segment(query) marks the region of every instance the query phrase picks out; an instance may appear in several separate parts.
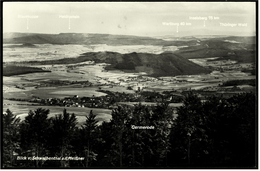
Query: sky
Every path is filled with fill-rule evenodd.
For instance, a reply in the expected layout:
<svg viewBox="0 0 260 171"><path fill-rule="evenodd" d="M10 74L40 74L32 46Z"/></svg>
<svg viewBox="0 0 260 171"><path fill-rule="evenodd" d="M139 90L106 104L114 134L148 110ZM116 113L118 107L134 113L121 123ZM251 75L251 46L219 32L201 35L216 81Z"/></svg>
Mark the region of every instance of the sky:
<svg viewBox="0 0 260 171"><path fill-rule="evenodd" d="M3 32L44 33L56 34L61 33L90 33L109 34L126 35L149 36L162 36L169 35L173 36L180 35L184 36L209 34L212 35L240 35L255 34L256 11L255 2L3 2Z"/></svg>

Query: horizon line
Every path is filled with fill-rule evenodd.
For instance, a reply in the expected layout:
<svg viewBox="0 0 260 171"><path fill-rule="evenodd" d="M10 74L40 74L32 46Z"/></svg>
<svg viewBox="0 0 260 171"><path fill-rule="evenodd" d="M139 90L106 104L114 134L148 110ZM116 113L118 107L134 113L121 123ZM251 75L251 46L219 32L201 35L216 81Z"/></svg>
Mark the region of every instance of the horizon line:
<svg viewBox="0 0 260 171"><path fill-rule="evenodd" d="M246 37L252 37L256 36L256 33L254 32L250 34L248 32L244 32L246 33L245 35L237 34L204 34L186 35L178 35L180 34L172 35L167 34L163 35L142 35L124 34L116 34L104 33L100 33L82 32L68 32L50 33L46 33L28 32L22 32L14 31L12 32L3 32L3 34L15 33L26 34L49 34L53 35L66 34L90 34L107 35L127 36L144 37L161 37L165 36L176 37L187 37L204 36L229 36Z"/></svg>

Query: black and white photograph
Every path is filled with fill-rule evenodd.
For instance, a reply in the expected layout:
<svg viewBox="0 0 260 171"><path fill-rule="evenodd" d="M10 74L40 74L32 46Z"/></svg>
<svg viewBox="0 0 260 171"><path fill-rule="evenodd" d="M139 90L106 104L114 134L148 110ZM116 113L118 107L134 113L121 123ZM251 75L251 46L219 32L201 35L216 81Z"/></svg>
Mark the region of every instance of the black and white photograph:
<svg viewBox="0 0 260 171"><path fill-rule="evenodd" d="M14 2L3 1L2 6L2 93L1 169L184 169L258 169L258 52L257 1L183 2L185 1L149 2L93 2L87 1L71 2L61 1L53 2L27 1Z"/></svg>

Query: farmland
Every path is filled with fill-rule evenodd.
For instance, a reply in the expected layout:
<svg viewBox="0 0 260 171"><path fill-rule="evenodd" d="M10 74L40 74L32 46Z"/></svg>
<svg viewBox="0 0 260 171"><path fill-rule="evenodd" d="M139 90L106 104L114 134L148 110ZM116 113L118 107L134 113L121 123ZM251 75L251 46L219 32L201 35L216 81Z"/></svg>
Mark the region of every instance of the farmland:
<svg viewBox="0 0 260 171"><path fill-rule="evenodd" d="M174 94L181 97L186 91L194 91L202 96L206 96L210 94L224 94L229 95L246 92L255 92L255 84L253 84L256 76L251 72L255 70L255 65L250 56L250 60L241 60L241 55L237 61L233 56L221 56L222 52L217 56L210 52L208 56L203 56L204 50L202 50L206 44L213 48L219 46L223 47L218 39L216 42L205 39L205 41L196 41L198 45L192 40L174 43L169 42L141 45L131 44L114 44L110 42L109 44L53 44L38 43L16 44L4 44L3 53L4 70L3 85L4 111L8 108L21 117L27 116L28 110L33 110L39 107L49 108L52 116L61 112L65 106L69 113L75 113L80 122L83 122L84 118L91 110L98 115L99 121L109 121L111 110L117 103L131 105L135 104L139 101L146 105L156 104L156 102L141 100L148 97L142 97L142 92L156 92L162 95L166 91L172 91L164 98L170 98ZM77 101L73 101L74 96L81 98L95 98L96 104L89 103L87 107L82 107ZM65 98L73 100L61 106L52 105L48 99L58 99L61 101ZM135 100L131 102L124 101L128 98L117 97L123 93ZM234 49L235 44L231 41L224 41L228 48ZM179 107L181 103L176 104L170 103L170 107ZM253 44L247 45L238 45L239 46L250 48ZM195 51L198 56L192 57L191 51ZM154 101L161 101L160 97L154 97ZM102 101L102 99L109 99L109 102ZM105 93L111 91L112 95ZM225 49L225 55L229 50ZM44 105L40 103L44 101Z"/></svg>

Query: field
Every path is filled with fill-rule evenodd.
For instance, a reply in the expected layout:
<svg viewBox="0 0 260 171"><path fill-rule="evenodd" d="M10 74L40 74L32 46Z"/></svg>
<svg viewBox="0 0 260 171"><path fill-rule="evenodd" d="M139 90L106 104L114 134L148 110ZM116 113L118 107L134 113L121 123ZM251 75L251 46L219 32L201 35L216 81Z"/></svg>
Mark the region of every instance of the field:
<svg viewBox="0 0 260 171"><path fill-rule="evenodd" d="M92 97L93 95L97 97L98 96L104 96L107 94L95 91L99 88L95 87L78 88L62 87L51 87L49 88L40 88L30 91L31 95L31 96L35 96L40 97L45 99L48 98L57 98L72 97L75 95L77 95L81 97Z"/></svg>
<svg viewBox="0 0 260 171"><path fill-rule="evenodd" d="M33 60L40 61L57 59L70 58L74 58L78 56L79 54L83 53L88 50L90 49L82 45L62 45L42 44L35 44L36 47L34 48L23 47L19 48L6 48L4 47L9 45L8 44L4 44L3 49L3 53L4 59L3 57L3 62L14 62L29 61Z"/></svg>

